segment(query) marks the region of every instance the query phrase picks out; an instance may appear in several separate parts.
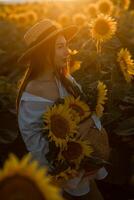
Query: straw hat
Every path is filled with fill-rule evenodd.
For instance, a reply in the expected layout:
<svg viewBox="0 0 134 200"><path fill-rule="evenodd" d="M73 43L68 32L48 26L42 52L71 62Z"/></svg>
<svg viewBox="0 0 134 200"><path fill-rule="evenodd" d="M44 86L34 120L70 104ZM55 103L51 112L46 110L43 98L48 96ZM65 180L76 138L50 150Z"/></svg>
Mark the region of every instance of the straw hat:
<svg viewBox="0 0 134 200"><path fill-rule="evenodd" d="M27 49L23 54L18 60L18 62L24 62L28 60L32 52L39 47L44 43L54 36L59 33L64 33L62 34L66 37L67 41L69 41L75 36L78 31L78 30L77 26L73 25L68 26L64 28L60 28L62 27L57 23L49 19L45 19L41 21L32 26L25 34L24 37L25 44L26 42Z"/></svg>

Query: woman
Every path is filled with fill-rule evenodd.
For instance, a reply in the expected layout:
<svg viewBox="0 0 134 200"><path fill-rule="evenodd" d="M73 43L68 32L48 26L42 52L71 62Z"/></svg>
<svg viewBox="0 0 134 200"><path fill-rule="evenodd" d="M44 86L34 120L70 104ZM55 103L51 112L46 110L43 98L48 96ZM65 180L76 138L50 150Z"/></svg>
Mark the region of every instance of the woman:
<svg viewBox="0 0 134 200"><path fill-rule="evenodd" d="M28 46L28 50L23 54L19 60L20 62L27 63L28 67L24 76L21 82L20 87L18 93L17 102L17 106L18 120L20 132L25 143L28 151L31 152L32 156L39 161L40 165L47 165L49 168L49 164L45 156L48 153L49 149L48 143L42 135L41 127L42 123L41 117L47 106L52 106L55 101L60 97L61 98L70 95L77 97L79 92L82 90L80 86L71 75L65 75L67 67L67 61L69 56L68 47L68 42L78 33L77 27L72 26L62 29L55 23L48 19L46 19L39 22L32 27L28 30L24 37L25 41ZM90 189L89 184L89 176L81 172L77 177L73 178L66 183L63 187L64 195L67 199L89 199L89 193ZM90 129L90 126L95 122L92 120L87 120L79 126L79 137L83 137L82 134L86 135ZM100 179L105 177L107 174L106 170L103 168L96 173L95 171L93 174ZM102 199L102 198L98 191L99 196L93 199Z"/></svg>

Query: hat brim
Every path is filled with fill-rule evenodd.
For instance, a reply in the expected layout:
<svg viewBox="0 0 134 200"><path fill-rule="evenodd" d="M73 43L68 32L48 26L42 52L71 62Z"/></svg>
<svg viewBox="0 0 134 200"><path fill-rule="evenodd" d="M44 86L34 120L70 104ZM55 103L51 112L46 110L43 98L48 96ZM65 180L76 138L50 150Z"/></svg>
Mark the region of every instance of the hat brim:
<svg viewBox="0 0 134 200"><path fill-rule="evenodd" d="M27 49L21 56L18 60L18 63L23 63L27 62L30 58L31 53L38 48L47 41L56 35L60 33L62 33L65 37L67 41L71 41L76 35L78 33L78 29L77 26L73 25L70 25L70 26L63 28L60 29L59 27L59 29L55 31L50 34L49 35L49 36L42 40L38 43L32 47Z"/></svg>

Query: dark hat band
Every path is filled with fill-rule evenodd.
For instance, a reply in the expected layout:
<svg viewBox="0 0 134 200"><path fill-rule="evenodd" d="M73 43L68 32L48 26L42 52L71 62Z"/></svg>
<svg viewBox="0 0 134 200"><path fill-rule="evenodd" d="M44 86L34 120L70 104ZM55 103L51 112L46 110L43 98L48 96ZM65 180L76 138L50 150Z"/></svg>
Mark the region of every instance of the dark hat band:
<svg viewBox="0 0 134 200"><path fill-rule="evenodd" d="M45 31L33 42L32 42L28 48L30 47L30 48L34 46L40 42L44 39L51 33L57 30L59 30L53 25Z"/></svg>

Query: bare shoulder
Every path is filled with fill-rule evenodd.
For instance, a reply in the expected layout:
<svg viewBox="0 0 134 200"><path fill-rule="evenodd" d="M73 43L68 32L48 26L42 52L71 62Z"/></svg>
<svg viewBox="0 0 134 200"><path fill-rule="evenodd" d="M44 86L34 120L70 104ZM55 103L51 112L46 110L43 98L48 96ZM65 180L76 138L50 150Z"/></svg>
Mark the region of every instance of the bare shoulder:
<svg viewBox="0 0 134 200"><path fill-rule="evenodd" d="M39 89L40 89L38 82L36 80L33 80L29 81L29 82L26 87L25 90L25 91L30 93L36 95L39 93Z"/></svg>
<svg viewBox="0 0 134 200"><path fill-rule="evenodd" d="M31 80L33 81L30 81L27 85L25 89L25 91L37 96L39 96L50 100L54 100L54 101L58 98L60 97L59 90L55 82L49 83L50 82L41 83L36 80Z"/></svg>

